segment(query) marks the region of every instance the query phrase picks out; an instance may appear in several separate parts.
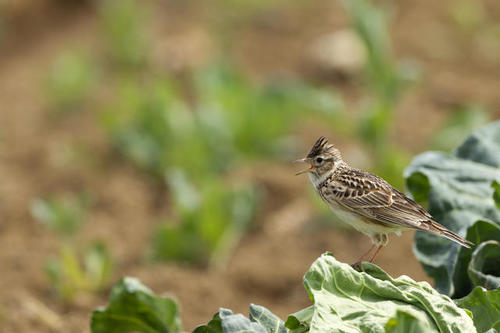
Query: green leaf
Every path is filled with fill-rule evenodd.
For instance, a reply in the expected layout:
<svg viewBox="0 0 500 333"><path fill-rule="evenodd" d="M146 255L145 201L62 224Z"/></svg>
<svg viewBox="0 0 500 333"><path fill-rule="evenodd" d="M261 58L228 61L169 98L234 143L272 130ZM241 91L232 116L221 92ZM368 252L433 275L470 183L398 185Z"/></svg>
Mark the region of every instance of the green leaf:
<svg viewBox="0 0 500 333"><path fill-rule="evenodd" d="M490 239L500 240L500 213L493 198L494 194L493 184L500 181L500 122L495 122L474 132L453 152L449 154L434 152L428 152L418 155L404 172L408 187L415 199L427 200L429 212L433 215L434 219L448 228L476 243ZM471 254L470 250L462 247L444 238L423 232L417 232L415 238L414 252L428 274L435 279L436 289L443 293L457 297L466 295L473 287L466 274ZM480 222L482 226L474 226Z"/></svg>
<svg viewBox="0 0 500 333"><path fill-rule="evenodd" d="M423 173L415 172L408 176L406 181L408 190L412 193L414 200L418 202L422 203L426 202L429 194L430 186L428 178Z"/></svg>
<svg viewBox="0 0 500 333"><path fill-rule="evenodd" d="M289 329L293 333L300 333L305 332L309 330L309 324L308 324L311 320L314 313L314 306L310 306L308 307L288 316L288 317L285 323L285 327Z"/></svg>
<svg viewBox="0 0 500 333"><path fill-rule="evenodd" d="M453 283L456 290L472 290L472 283L469 277L469 271L468 266L473 254L473 251L460 251L455 268L455 272L453 280ZM466 238L473 242L475 244L480 244L491 239L500 239L500 230L495 223L484 221L477 221L473 226L468 229Z"/></svg>
<svg viewBox="0 0 500 333"><path fill-rule="evenodd" d="M475 286L481 286L489 290L500 288L500 243L492 240L481 243L475 250L469 263L468 270L469 277Z"/></svg>
<svg viewBox="0 0 500 333"><path fill-rule="evenodd" d="M479 332L485 332L492 328L497 330L490 333L496 332L500 332L500 289L489 291L481 287L476 287L470 294L463 298L454 301L456 304L461 307L468 310L472 313L474 324Z"/></svg>
<svg viewBox="0 0 500 333"><path fill-rule="evenodd" d="M498 209L500 209L500 183L496 182L493 182L492 186L495 191L493 195L493 198L495 202Z"/></svg>
<svg viewBox="0 0 500 333"><path fill-rule="evenodd" d="M310 310L307 310L307 315L302 314L302 319L296 318L287 320L287 328L294 329L307 323L310 332L385 332L386 328L410 332L419 328L425 328L424 332L476 332L472 321L465 311L457 307L448 297L437 292L426 282L416 282L405 275L394 279L375 265L366 263L363 266L365 272L358 272L348 265L337 261L331 254L324 254L314 262L304 278L304 284L310 296L314 300L312 317L308 320Z"/></svg>
<svg viewBox="0 0 500 333"><path fill-rule="evenodd" d="M252 304L250 307L250 313L249 318L247 318L241 314L235 314L230 310L222 308L216 313L211 321L206 325L198 326L192 333L278 333L284 333L288 332L281 320L264 307Z"/></svg>
<svg viewBox="0 0 500 333"><path fill-rule="evenodd" d="M195 328L192 333L222 333L222 321L219 314L220 311L224 311L222 309L214 315L212 319L209 323L205 325L201 325Z"/></svg>
<svg viewBox="0 0 500 333"><path fill-rule="evenodd" d="M427 332L432 329L425 322L421 321L416 317L410 313L398 310L395 317L388 320L385 326L386 333L414 333Z"/></svg>
<svg viewBox="0 0 500 333"><path fill-rule="evenodd" d="M232 311L225 309L220 309L220 315L222 322L222 328L224 333L249 332L261 333L265 333L266 331L264 327L258 323L251 320L245 317L241 314L233 314Z"/></svg>
<svg viewBox="0 0 500 333"><path fill-rule="evenodd" d="M125 277L116 284L111 293L109 305L104 309L98 309L93 312L91 323L91 327L92 333L122 333L131 331L145 333L168 333L179 332L181 324L177 304L173 299L154 296L152 292L135 278Z"/></svg>
<svg viewBox="0 0 500 333"><path fill-rule="evenodd" d="M285 333L289 331L284 327L284 322L271 312L263 306L251 304L250 307L249 316L250 320L258 323L265 328L267 333Z"/></svg>

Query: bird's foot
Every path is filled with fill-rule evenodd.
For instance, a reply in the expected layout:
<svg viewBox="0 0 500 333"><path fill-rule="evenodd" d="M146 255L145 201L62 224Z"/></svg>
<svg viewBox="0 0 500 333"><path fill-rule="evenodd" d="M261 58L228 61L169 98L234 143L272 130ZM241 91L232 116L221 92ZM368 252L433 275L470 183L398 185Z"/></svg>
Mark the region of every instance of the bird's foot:
<svg viewBox="0 0 500 333"><path fill-rule="evenodd" d="M365 272L364 269L362 265L362 261L360 260L356 261L355 263L351 264L351 267L356 270L359 271Z"/></svg>

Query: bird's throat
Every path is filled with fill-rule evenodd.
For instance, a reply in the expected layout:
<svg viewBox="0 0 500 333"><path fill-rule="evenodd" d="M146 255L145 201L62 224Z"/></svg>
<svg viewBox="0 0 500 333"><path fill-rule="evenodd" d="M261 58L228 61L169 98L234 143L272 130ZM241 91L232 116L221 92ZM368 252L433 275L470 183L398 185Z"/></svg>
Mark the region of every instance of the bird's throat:
<svg viewBox="0 0 500 333"><path fill-rule="evenodd" d="M326 171L321 174L317 174L316 172L311 172L309 173L309 177L314 186L316 190L318 190L318 186L320 186L324 181L330 177L331 177L335 170L334 168L333 168Z"/></svg>

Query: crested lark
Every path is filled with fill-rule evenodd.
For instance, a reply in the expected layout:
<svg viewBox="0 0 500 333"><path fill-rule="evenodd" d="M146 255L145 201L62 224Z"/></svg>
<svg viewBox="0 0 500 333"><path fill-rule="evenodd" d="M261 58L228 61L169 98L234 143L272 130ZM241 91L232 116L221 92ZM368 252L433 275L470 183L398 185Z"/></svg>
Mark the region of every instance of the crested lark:
<svg viewBox="0 0 500 333"><path fill-rule="evenodd" d="M474 244L432 220L431 216L425 209L401 192L395 189L383 179L373 174L353 168L343 161L341 153L322 136L316 142L306 157L296 161L309 163L311 167L296 174L308 173L310 179L319 195L339 218L370 237L373 245L353 266L359 266L362 259L370 253L375 246L377 247L369 262L372 262L381 249L388 243L388 234L394 232L398 234L403 230L415 229L429 232L449 239L463 246L469 248Z"/></svg>

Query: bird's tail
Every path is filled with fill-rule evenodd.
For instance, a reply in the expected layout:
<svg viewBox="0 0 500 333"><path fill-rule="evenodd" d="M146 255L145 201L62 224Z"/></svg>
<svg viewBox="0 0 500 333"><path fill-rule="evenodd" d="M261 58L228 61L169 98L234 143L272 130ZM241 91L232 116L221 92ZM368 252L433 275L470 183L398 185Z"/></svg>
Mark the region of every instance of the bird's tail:
<svg viewBox="0 0 500 333"><path fill-rule="evenodd" d="M431 220L427 224L429 228L428 231L430 232L447 238L467 248L470 248L475 244L463 238L457 234L451 231L437 222Z"/></svg>

